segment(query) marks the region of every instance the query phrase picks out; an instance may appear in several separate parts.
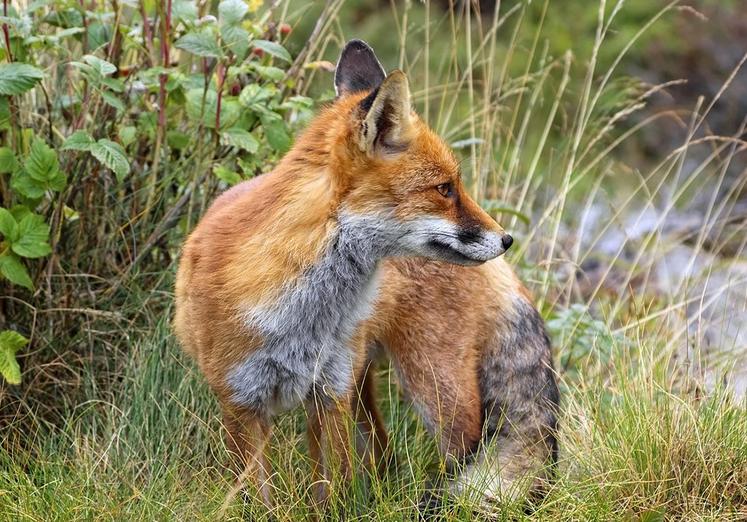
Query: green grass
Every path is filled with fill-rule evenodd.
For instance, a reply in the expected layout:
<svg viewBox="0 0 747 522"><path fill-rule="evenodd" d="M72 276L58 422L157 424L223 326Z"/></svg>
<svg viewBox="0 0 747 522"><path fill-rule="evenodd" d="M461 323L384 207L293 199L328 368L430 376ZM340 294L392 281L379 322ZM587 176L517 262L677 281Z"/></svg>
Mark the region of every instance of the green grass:
<svg viewBox="0 0 747 522"><path fill-rule="evenodd" d="M126 372L112 393L88 392L88 399L66 413L64 426L27 433L12 452L0 455L0 514L4 520L215 520L233 483L233 475L223 467L226 460L217 405L189 360L179 350L165 325L132 348ZM671 392L664 364L655 362L653 345L649 354L644 348L631 362L629 351L610 362L609 370L590 377L563 380L561 459L557 482L543 503L535 506L534 516L557 520L658 520L665 517L712 520L738 520L747 516L747 410L718 392L706 398L686 398ZM385 414L393 439L397 463L383 479L358 477L349 496L332 500L331 515L343 509L347 519L412 520L428 474L439 468L432 440L401 401L385 370L381 372ZM310 471L305 452L304 426L301 415L284 416L273 441L272 454L277 518L301 520L309 516ZM239 495L230 505L225 519L261 518L263 511L249 496ZM455 500L443 513L451 520L471 520L473 504L466 498ZM494 515L511 520L526 518L523 505L507 504L496 508Z"/></svg>

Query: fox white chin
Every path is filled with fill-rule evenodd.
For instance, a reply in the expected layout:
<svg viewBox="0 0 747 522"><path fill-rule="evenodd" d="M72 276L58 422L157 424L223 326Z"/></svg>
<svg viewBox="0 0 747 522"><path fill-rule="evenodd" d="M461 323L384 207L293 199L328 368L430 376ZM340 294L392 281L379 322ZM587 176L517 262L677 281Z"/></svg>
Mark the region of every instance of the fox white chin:
<svg viewBox="0 0 747 522"><path fill-rule="evenodd" d="M410 233L403 238L409 251L413 254L439 261L443 261L464 266L478 266L505 253L513 242L511 236L490 231L475 229L465 229L447 220L438 218L427 218L409 223Z"/></svg>

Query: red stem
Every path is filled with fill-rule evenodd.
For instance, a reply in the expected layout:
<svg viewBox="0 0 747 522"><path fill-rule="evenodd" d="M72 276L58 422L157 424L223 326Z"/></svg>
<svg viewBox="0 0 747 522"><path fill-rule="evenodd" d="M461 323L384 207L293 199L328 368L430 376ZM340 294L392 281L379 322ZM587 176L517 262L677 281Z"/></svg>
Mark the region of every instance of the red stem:
<svg viewBox="0 0 747 522"><path fill-rule="evenodd" d="M215 120L215 129L216 133L220 133L220 119L222 100L222 91L225 79L226 69L223 64L219 62L216 67L217 79L217 102Z"/></svg>
<svg viewBox="0 0 747 522"><path fill-rule="evenodd" d="M10 44L9 31L7 24L3 23L2 27L7 53L8 62L12 62L13 60ZM7 0L3 0L3 16L7 18Z"/></svg>
<svg viewBox="0 0 747 522"><path fill-rule="evenodd" d="M166 12L162 24L161 47L161 57L162 65L166 70L170 65L169 60L170 48L169 50L170 40L169 42L170 33L172 4L172 0L167 0ZM161 130L165 129L166 121L166 100L167 96L166 89L166 84L168 77L168 73L164 72L159 75L159 118L158 123Z"/></svg>

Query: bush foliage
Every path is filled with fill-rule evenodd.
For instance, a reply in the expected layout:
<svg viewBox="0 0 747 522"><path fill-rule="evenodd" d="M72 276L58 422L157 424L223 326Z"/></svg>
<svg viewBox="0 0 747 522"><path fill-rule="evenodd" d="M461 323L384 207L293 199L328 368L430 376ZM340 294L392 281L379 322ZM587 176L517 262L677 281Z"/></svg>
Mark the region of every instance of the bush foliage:
<svg viewBox="0 0 747 522"><path fill-rule="evenodd" d="M288 28L273 26L257 13L261 3L232 0L219 1L214 15L185 0L139 4L130 2L89 5L84 2L60 0L35 2L22 12L7 4L2 28L10 50L3 48L0 70L0 234L0 271L11 300L4 299L2 312L15 326L0 336L0 371L10 383L21 379L13 355L30 336L49 342L54 331L35 321L28 310L53 303L64 309L83 309L118 299L117 288L130 283L134 272L163 264L191 224L204 201L218 186L234 184L264 170L289 148L292 133L310 114L312 100L292 94L291 56L279 41Z"/></svg>

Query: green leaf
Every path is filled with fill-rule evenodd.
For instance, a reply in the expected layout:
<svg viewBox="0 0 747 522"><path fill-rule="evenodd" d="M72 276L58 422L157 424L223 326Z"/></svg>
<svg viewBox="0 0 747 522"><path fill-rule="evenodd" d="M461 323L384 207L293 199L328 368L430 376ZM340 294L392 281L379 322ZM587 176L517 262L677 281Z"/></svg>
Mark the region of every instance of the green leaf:
<svg viewBox="0 0 747 522"><path fill-rule="evenodd" d="M285 71L277 67L267 66L262 66L254 63L253 68L257 73L261 77L274 81L278 82L282 80L285 76Z"/></svg>
<svg viewBox="0 0 747 522"><path fill-rule="evenodd" d="M0 174L7 173L11 173L15 171L18 165L15 155L11 149L7 147L0 147Z"/></svg>
<svg viewBox="0 0 747 522"><path fill-rule="evenodd" d="M275 91L269 86L261 86L256 83L250 83L242 89L242 91L239 96L239 101L244 107L256 109L255 105L259 105L259 108L263 108L267 105L266 101L271 99L275 95Z"/></svg>
<svg viewBox="0 0 747 522"><path fill-rule="evenodd" d="M269 112L262 112L260 117L268 142L272 148L278 152L284 153L290 148L291 140L284 121L279 115Z"/></svg>
<svg viewBox="0 0 747 522"><path fill-rule="evenodd" d="M30 152L24 164L26 172L35 180L40 182L44 182L53 178L59 169L56 152L51 148L41 139L35 138L32 143Z"/></svg>
<svg viewBox="0 0 747 522"><path fill-rule="evenodd" d="M25 205L14 205L10 210L11 213L16 221L19 222L28 215L32 213L30 209Z"/></svg>
<svg viewBox="0 0 747 522"><path fill-rule="evenodd" d="M229 185L232 186L242 181L241 176L237 173L220 165L216 165L213 169L213 173L220 179L225 182Z"/></svg>
<svg viewBox="0 0 747 522"><path fill-rule="evenodd" d="M123 102L115 95L109 92L103 91L99 91L102 97L106 103L121 112L125 110L125 106Z"/></svg>
<svg viewBox="0 0 747 522"><path fill-rule="evenodd" d="M228 48L232 52L241 60L245 58L248 52L250 36L246 30L239 26L228 25L221 28L221 37L224 43Z"/></svg>
<svg viewBox="0 0 747 522"><path fill-rule="evenodd" d="M101 80L101 84L107 87L112 91L117 92L115 93L120 93L124 92L125 88L125 84L122 80L118 78L114 78L106 77Z"/></svg>
<svg viewBox="0 0 747 522"><path fill-rule="evenodd" d="M209 57L218 58L222 56L222 52L213 34L207 31L188 33L175 42L175 46L186 51L201 57Z"/></svg>
<svg viewBox="0 0 747 522"><path fill-rule="evenodd" d="M173 149L178 150L182 150L187 148L191 141L191 137L187 134L183 132L174 130L167 131L167 142L169 146Z"/></svg>
<svg viewBox="0 0 747 522"><path fill-rule="evenodd" d="M21 371L15 356L18 350L28 344L28 339L15 331L5 330L0 333L0 372L7 382L16 385L21 383Z"/></svg>
<svg viewBox="0 0 747 522"><path fill-rule="evenodd" d="M8 240L12 243L18 239L18 224L10 211L4 208L0 207L0 233Z"/></svg>
<svg viewBox="0 0 747 522"><path fill-rule="evenodd" d="M95 142L94 138L87 132L83 130L80 130L75 132L66 138L61 148L63 150L90 151L91 147Z"/></svg>
<svg viewBox="0 0 747 522"><path fill-rule="evenodd" d="M253 135L244 129L234 127L224 130L222 133L222 140L224 144L242 149L252 154L256 153L259 147L259 143Z"/></svg>
<svg viewBox="0 0 747 522"><path fill-rule="evenodd" d="M13 241L11 247L14 252L22 257L33 258L37 258L45 256L52 252L48 242L50 227L45 221L43 217L37 214L27 214L18 225L19 235L18 241Z"/></svg>
<svg viewBox="0 0 747 522"><path fill-rule="evenodd" d="M125 148L136 140L137 131L134 126L125 126L120 128L118 134L120 141Z"/></svg>
<svg viewBox="0 0 747 522"><path fill-rule="evenodd" d="M27 270L16 255L12 253L6 253L0 257L0 273L11 282L22 286L32 290L34 287Z"/></svg>
<svg viewBox="0 0 747 522"><path fill-rule="evenodd" d="M11 188L18 193L28 199L36 199L40 198L44 195L46 188L46 184L35 180L23 169L18 169L13 175L11 179Z"/></svg>
<svg viewBox="0 0 747 522"><path fill-rule="evenodd" d="M259 49L270 55L285 61L291 64L292 60L290 53L281 45L275 42L264 40L254 40L252 43L252 47Z"/></svg>
<svg viewBox="0 0 747 522"><path fill-rule="evenodd" d="M197 18L197 9L194 0L174 0L172 4L172 17L183 22L194 22Z"/></svg>
<svg viewBox="0 0 747 522"><path fill-rule="evenodd" d="M10 126L10 113L9 96L0 96L0 129L8 129Z"/></svg>
<svg viewBox="0 0 747 522"><path fill-rule="evenodd" d="M249 9L244 0L222 0L218 6L219 17L222 23L230 25L235 25L240 23Z"/></svg>
<svg viewBox="0 0 747 522"><path fill-rule="evenodd" d="M28 64L15 62L13 63L0 64L0 95L17 95L32 89L44 76L42 71Z"/></svg>
<svg viewBox="0 0 747 522"><path fill-rule="evenodd" d="M107 61L90 54L88 54L83 56L83 61L88 65L101 76L108 76L116 72L117 70L116 66L111 63Z"/></svg>
<svg viewBox="0 0 747 522"><path fill-rule="evenodd" d="M203 98L203 89L190 89L186 94L186 111L189 118L198 122L202 116L202 124L208 128L215 128L215 114L217 110L217 93L213 90L209 90L205 93L204 102L204 107L202 106ZM234 99L228 99L224 97L221 109L221 128L231 128L239 118L241 114L240 108L238 102Z"/></svg>
<svg viewBox="0 0 747 522"><path fill-rule="evenodd" d="M112 170L116 176L118 181L122 182L123 178L130 172L130 166L126 154L123 148L117 143L107 139L102 139L92 145L90 151L95 158L104 165Z"/></svg>

